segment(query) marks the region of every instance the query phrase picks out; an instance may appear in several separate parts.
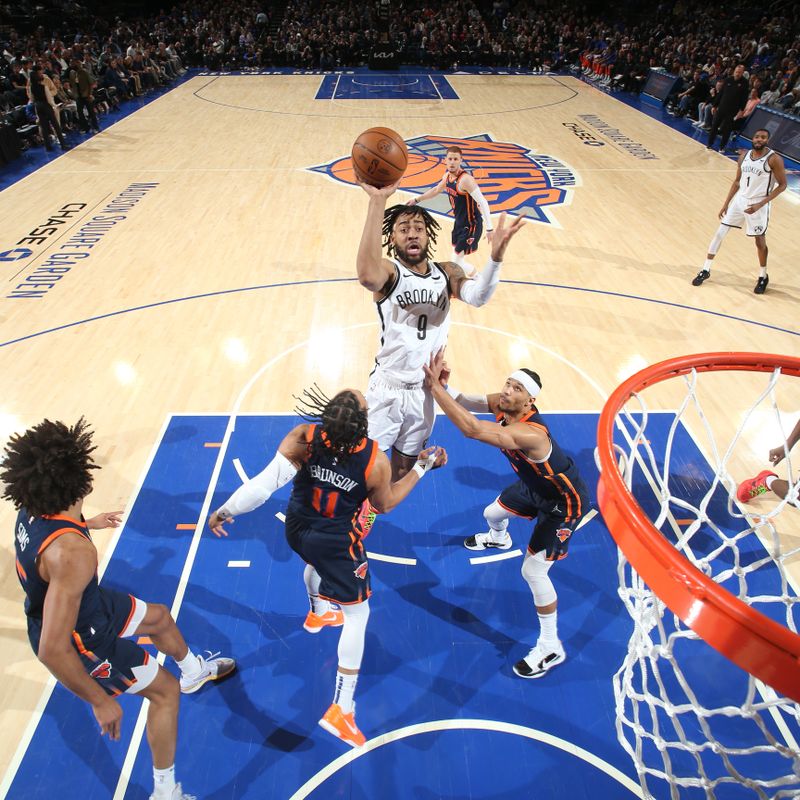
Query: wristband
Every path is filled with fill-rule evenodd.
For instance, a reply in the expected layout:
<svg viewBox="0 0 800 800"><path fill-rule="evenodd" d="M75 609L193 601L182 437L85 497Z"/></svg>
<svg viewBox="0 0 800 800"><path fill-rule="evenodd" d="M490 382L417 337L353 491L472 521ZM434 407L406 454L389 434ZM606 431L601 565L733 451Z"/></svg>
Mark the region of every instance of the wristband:
<svg viewBox="0 0 800 800"><path fill-rule="evenodd" d="M216 512L216 515L221 519L219 520L225 521L231 518L232 516L229 511L227 511L224 507L220 507Z"/></svg>
<svg viewBox="0 0 800 800"><path fill-rule="evenodd" d="M417 462L412 469L418 475L419 479L422 479L426 473L426 468L421 462Z"/></svg>
<svg viewBox="0 0 800 800"><path fill-rule="evenodd" d="M412 469L415 471L420 479L425 475L428 470L432 469L438 455L438 450L436 449L429 455L424 462L418 461L415 464Z"/></svg>
<svg viewBox="0 0 800 800"><path fill-rule="evenodd" d="M457 389L452 388L449 384L444 387L448 395L455 400L457 400L461 393Z"/></svg>

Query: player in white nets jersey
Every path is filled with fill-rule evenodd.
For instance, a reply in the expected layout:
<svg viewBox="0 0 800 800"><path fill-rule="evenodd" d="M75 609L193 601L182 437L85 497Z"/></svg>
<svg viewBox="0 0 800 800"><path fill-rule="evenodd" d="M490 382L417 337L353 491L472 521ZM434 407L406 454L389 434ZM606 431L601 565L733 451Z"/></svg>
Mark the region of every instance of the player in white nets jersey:
<svg viewBox="0 0 800 800"><path fill-rule="evenodd" d="M710 277L711 264L724 238L732 227L741 228L745 223L747 235L754 237L761 270L754 289L755 294L763 294L768 286L767 262L768 250L765 236L769 220L770 204L787 186L784 163L780 155L768 147L769 131L760 128L753 134L752 149L739 158L737 172L719 216L721 223L709 246L705 264L692 281L693 286L699 286Z"/></svg>
<svg viewBox="0 0 800 800"><path fill-rule="evenodd" d="M379 189L362 183L362 187L369 196L369 207L357 257L357 274L362 286L373 292L381 325L380 345L366 395L369 418L369 436L377 441L382 450L391 449L392 479L396 480L413 468L417 454L430 435L434 420L434 403L429 391L424 388L423 366L446 344L451 299L459 299L477 308L491 299L499 280L500 266L509 241L525 225L522 216L507 227L502 216L493 235L490 259L486 267L475 280L468 280L460 266L451 262L437 263L430 259L429 247L435 243L439 225L424 208L400 205L385 209L387 199L397 189L397 184ZM391 258L383 258L382 246L386 246Z"/></svg>

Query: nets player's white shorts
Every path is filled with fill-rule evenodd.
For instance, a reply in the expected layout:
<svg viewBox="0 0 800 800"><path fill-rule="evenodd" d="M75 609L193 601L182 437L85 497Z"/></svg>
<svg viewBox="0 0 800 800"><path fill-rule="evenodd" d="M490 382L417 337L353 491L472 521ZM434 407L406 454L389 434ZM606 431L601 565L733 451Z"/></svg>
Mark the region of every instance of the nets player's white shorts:
<svg viewBox="0 0 800 800"><path fill-rule="evenodd" d="M416 457L425 446L432 430L435 418L433 397L419 384L403 384L374 374L370 379L366 397L368 407L369 437L377 441L381 450L387 451L392 447L404 455Z"/></svg>
<svg viewBox="0 0 800 800"><path fill-rule="evenodd" d="M730 204L728 210L720 222L725 226L739 228L746 227L747 236L756 236L765 234L768 226L770 203L766 204L751 214L746 214L744 210L759 200L745 199L737 193Z"/></svg>

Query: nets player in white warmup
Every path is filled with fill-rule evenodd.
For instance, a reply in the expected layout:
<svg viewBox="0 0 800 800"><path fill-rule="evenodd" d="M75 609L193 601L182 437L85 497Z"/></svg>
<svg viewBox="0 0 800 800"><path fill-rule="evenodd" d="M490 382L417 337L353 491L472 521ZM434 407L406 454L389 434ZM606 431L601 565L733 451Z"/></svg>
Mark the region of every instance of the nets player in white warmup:
<svg viewBox="0 0 800 800"><path fill-rule="evenodd" d="M430 259L430 246L435 243L439 225L426 210L418 206L397 205L385 210L386 202L398 185L377 188L361 183L369 198L369 206L357 257L357 273L360 284L372 292L381 323L380 345L366 395L369 412L369 436L377 441L381 450L391 450L392 479L396 481L414 466L418 453L424 448L434 424L434 403L430 392L424 388L423 366L428 364L432 355L443 348L448 338L450 299L459 299L475 307L483 306L492 296L499 282L500 266L509 241L524 226L524 218L518 218L506 228L503 214L493 234L490 260L476 279L467 279L462 268L451 262L437 263ZM364 536L374 520L374 512L366 503L361 518ZM383 258L382 246L386 247L391 258Z"/></svg>
<svg viewBox="0 0 800 800"><path fill-rule="evenodd" d="M753 135L752 148L739 159L737 172L719 216L721 223L709 247L704 265L692 281L693 286L699 286L710 277L712 262L723 240L732 227L740 228L745 225L748 236L754 237L759 259L760 273L753 293L763 294L768 286L767 262L768 252L765 236L769 220L771 201L784 191L787 184L784 163L780 155L768 147L769 131L760 128Z"/></svg>

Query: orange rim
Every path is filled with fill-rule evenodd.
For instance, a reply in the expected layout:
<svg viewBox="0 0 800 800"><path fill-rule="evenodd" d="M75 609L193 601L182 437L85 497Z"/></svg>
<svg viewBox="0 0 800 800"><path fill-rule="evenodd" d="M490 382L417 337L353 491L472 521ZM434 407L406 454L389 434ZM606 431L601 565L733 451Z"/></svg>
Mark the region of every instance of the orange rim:
<svg viewBox="0 0 800 800"><path fill-rule="evenodd" d="M647 517L625 484L617 465L613 444L616 415L632 395L648 386L695 371L700 372L738 370L770 373L780 366L782 374L800 377L800 359L782 355L735 352L720 352L686 356L667 360L644 369L623 382L609 398L601 413L598 425L598 449L601 473L598 485L598 502L605 521L616 542L628 561L649 587L683 622L713 647L740 667L792 700L800 703L800 636L747 605L702 573L668 542Z"/></svg>

